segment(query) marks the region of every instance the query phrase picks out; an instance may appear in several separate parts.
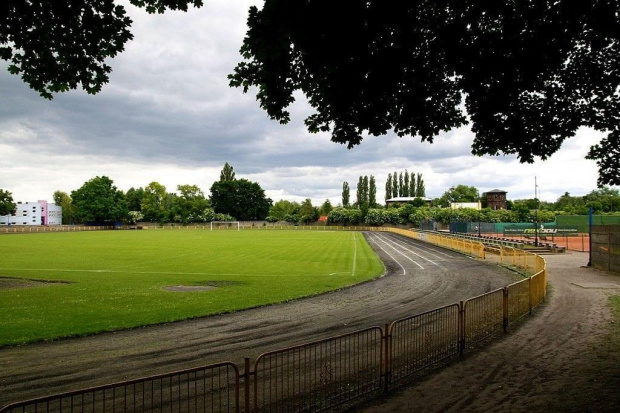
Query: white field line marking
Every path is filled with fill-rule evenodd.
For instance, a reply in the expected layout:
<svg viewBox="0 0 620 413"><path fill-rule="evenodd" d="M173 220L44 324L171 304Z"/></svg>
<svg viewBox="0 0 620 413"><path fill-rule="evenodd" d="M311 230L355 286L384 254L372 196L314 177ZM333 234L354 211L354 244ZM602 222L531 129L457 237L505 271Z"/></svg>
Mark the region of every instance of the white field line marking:
<svg viewBox="0 0 620 413"><path fill-rule="evenodd" d="M418 245L413 238L408 238L402 239L399 237L395 237L392 239L396 240L397 239L402 241L400 242L405 242L405 246L406 245L416 250L426 252L430 256L434 257L438 260L446 260L446 258L454 258L449 254L436 249L440 247L433 248L425 247L427 246ZM413 243L409 243L405 241L413 241ZM422 242L418 240L417 240L417 241Z"/></svg>
<svg viewBox="0 0 620 413"><path fill-rule="evenodd" d="M340 272L329 274L247 274L225 273L213 273L191 272L166 272L144 271L130 271L108 270L88 270L66 269L25 269L21 268L17 269L11 268L0 268L0 270L7 271L45 272L67 272L90 273L103 273L126 274L143 274L166 275L190 275L213 276L225 276L248 277L326 277L338 274L349 274L349 272Z"/></svg>
<svg viewBox="0 0 620 413"><path fill-rule="evenodd" d="M391 254L382 247L382 246L378 244L377 240L374 236L374 233L371 237L369 234L369 239L375 243L375 245L388 255L395 262L400 266L403 271L404 272L400 275L406 275L406 270L404 266Z"/></svg>
<svg viewBox="0 0 620 413"><path fill-rule="evenodd" d="M423 256L408 248L407 247L411 246L408 244L404 244L400 243L393 238L388 237L386 236L382 235L380 236L388 242L390 242L394 244L392 245L396 245L405 250L437 266L441 266L438 263L430 259Z"/></svg>
<svg viewBox="0 0 620 413"><path fill-rule="evenodd" d="M352 238L354 246L354 254L353 258L351 276L354 277L355 275L356 268L357 252L357 247L356 236L356 232L352 232Z"/></svg>
<svg viewBox="0 0 620 413"><path fill-rule="evenodd" d="M441 251L441 247L437 246L433 246L433 244L417 245L416 243L415 248L426 251L427 252L432 255L435 255L432 253L438 254L436 258L445 259L438 256L442 255L447 258L452 259L454 258L454 255L452 255L443 251ZM425 241L417 240L414 238L407 238L415 242L416 241L423 243Z"/></svg>
<svg viewBox="0 0 620 413"><path fill-rule="evenodd" d="M402 251L397 248L392 244L386 241L382 238L378 236L378 239L390 248L392 248L394 251L418 266L420 269L424 269L424 267L416 261L402 252Z"/></svg>

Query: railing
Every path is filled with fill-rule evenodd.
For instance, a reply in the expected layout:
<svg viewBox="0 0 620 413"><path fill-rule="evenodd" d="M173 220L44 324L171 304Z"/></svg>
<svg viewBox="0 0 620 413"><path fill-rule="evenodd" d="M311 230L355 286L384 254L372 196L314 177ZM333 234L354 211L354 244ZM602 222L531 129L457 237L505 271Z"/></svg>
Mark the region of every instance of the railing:
<svg viewBox="0 0 620 413"><path fill-rule="evenodd" d="M530 277L505 287L462 302L397 320L383 327L374 327L322 340L261 354L252 365L246 357L243 374L235 364L227 362L71 392L12 404L0 409L0 413L35 412L102 412L169 411L210 412L231 411L259 412L266 411L314 411L332 409L343 404L361 400L381 392L387 392L396 384L436 364L474 350L481 344L506 331L509 326L527 314L546 297L546 263L541 257L519 250L502 247L499 258L504 265L514 265L535 274ZM439 235L411 231L414 238L441 243L479 254L475 244L441 240ZM382 229L401 234L405 230Z"/></svg>
<svg viewBox="0 0 620 413"><path fill-rule="evenodd" d="M307 344L265 353L259 356L254 365L253 377L254 381L254 411L299 411L327 409L380 390L380 385L383 360L382 344L383 332L379 327L367 329Z"/></svg>
<svg viewBox="0 0 620 413"><path fill-rule="evenodd" d="M484 245L478 241L461 239L432 232L426 232L413 229L408 230L396 228L384 228L385 231L391 232L446 248L465 253L478 258L485 259L485 252Z"/></svg>
<svg viewBox="0 0 620 413"><path fill-rule="evenodd" d="M468 300L463 303L465 329L465 333L463 337L465 341L465 346L471 345L475 345L491 337L499 334L503 332L505 327L504 320L504 303L506 299L503 289L499 289Z"/></svg>
<svg viewBox="0 0 620 413"><path fill-rule="evenodd" d="M110 384L12 404L0 409L0 412L18 413L29 412L109 412L164 411L203 412L240 412L239 398L240 380L239 370L234 363L224 362L140 379Z"/></svg>
<svg viewBox="0 0 620 413"><path fill-rule="evenodd" d="M460 349L462 332L461 317L461 307L458 303L391 322L387 330L390 344L389 349L387 369L388 373L388 383L392 383L414 374L421 370L451 357L458 356Z"/></svg>

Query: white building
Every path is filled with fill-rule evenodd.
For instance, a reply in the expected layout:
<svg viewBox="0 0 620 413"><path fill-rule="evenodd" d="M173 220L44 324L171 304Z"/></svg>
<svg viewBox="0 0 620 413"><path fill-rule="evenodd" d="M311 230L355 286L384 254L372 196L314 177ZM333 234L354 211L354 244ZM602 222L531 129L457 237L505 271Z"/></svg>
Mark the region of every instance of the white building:
<svg viewBox="0 0 620 413"><path fill-rule="evenodd" d="M451 209L469 208L478 210L482 210L481 201L477 201L479 202L455 202L451 203Z"/></svg>
<svg viewBox="0 0 620 413"><path fill-rule="evenodd" d="M53 203L48 203L44 200L40 200L37 202L28 202L24 203L18 202L16 206L16 212L11 216L0 216L0 226L7 226L7 218L10 225L62 225L62 207L58 206Z"/></svg>
<svg viewBox="0 0 620 413"><path fill-rule="evenodd" d="M394 197L386 200L386 204L389 205L395 203L404 204L406 203L415 201L416 199L420 199L426 203L426 204L430 204L432 201L432 199L427 197Z"/></svg>

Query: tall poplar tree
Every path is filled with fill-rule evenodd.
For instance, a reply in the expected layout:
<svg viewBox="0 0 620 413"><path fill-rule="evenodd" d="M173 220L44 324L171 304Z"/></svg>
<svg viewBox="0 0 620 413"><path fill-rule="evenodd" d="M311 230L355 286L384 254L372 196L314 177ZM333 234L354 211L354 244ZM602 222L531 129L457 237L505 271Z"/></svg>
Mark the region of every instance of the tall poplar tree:
<svg viewBox="0 0 620 413"><path fill-rule="evenodd" d="M221 172L220 177L220 181L231 181L235 180L235 173L232 166L230 165L226 162Z"/></svg>
<svg viewBox="0 0 620 413"><path fill-rule="evenodd" d="M386 181L385 188L385 201L392 198L392 176L390 172Z"/></svg>
<svg viewBox="0 0 620 413"><path fill-rule="evenodd" d="M373 175L371 175L369 179L369 186L368 199L369 207L374 209L377 205L376 198L376 183L375 179Z"/></svg>
<svg viewBox="0 0 620 413"><path fill-rule="evenodd" d="M363 177L359 175L356 191L356 199L357 207L360 208L364 201L364 190Z"/></svg>
<svg viewBox="0 0 620 413"><path fill-rule="evenodd" d="M407 170L405 169L404 175L403 190L403 196L409 196L410 191L409 188L409 175Z"/></svg>
<svg viewBox="0 0 620 413"><path fill-rule="evenodd" d="M425 186L424 181L422 178L422 174L418 172L417 176L416 189L416 197L424 197L426 196L425 191Z"/></svg>
<svg viewBox="0 0 620 413"><path fill-rule="evenodd" d="M399 196L398 185L398 174L395 170L392 176L392 197L394 198Z"/></svg>
<svg viewBox="0 0 620 413"><path fill-rule="evenodd" d="M416 195L416 181L415 174L416 173L412 172L410 174L410 179L409 196L411 197L415 197Z"/></svg>
<svg viewBox="0 0 620 413"><path fill-rule="evenodd" d="M401 197L405 195L403 191L403 175L402 170L399 175L398 184L398 193L400 197Z"/></svg>
<svg viewBox="0 0 620 413"><path fill-rule="evenodd" d="M350 196L350 191L348 182L344 181L346 182L343 182L342 199L342 203L343 207L347 207L349 206Z"/></svg>

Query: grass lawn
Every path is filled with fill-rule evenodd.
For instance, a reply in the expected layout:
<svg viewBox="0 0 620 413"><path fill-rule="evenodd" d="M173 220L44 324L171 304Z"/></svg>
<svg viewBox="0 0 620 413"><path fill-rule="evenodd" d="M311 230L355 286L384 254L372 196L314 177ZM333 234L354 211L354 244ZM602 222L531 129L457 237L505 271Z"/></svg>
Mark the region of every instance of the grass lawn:
<svg viewBox="0 0 620 413"><path fill-rule="evenodd" d="M112 231L67 233L0 235L0 345L10 345L114 330L226 312L294 299L344 287L377 277L383 272L383 265L359 232L277 231L231 231L182 230L178 231ZM208 291L177 292L167 291L164 286L189 286L212 285L217 287ZM57 283L38 283L31 280L61 281Z"/></svg>

